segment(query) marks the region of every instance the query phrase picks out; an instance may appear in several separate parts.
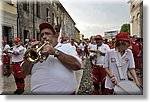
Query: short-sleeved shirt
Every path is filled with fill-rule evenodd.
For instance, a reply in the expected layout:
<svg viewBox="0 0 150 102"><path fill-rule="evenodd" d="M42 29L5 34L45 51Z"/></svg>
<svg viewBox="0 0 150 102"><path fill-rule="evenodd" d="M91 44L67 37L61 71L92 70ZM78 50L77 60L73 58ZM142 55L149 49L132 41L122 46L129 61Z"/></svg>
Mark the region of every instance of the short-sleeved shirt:
<svg viewBox="0 0 150 102"><path fill-rule="evenodd" d="M97 51L98 50L102 52L103 53L105 53L110 50L109 46L108 45L103 43L102 45L97 48L97 45L93 45L91 48L91 50L93 50ZM99 54L97 54L97 58L92 60L92 62L95 66L95 64L98 65L103 65L104 63L104 59L105 57ZM92 53L89 55L94 55L96 53Z"/></svg>
<svg viewBox="0 0 150 102"><path fill-rule="evenodd" d="M8 49L9 51L10 47L8 44L6 44L3 49L4 50ZM5 53L3 53L3 55L8 55Z"/></svg>
<svg viewBox="0 0 150 102"><path fill-rule="evenodd" d="M72 70L65 67L57 58L52 55L48 55L50 56L45 61L41 63L39 62L33 66L31 73L31 90L33 94L70 94L74 92L76 90L77 82L75 74L75 71ZM75 58L81 63L81 59L79 58L77 53L70 43L63 44L59 43L54 47L57 49L66 54L73 56ZM64 59L64 60L68 61L65 59Z"/></svg>
<svg viewBox="0 0 150 102"><path fill-rule="evenodd" d="M24 60L24 56L25 48L21 45L17 46L13 46L13 47L12 51L16 51L19 52L19 55L16 55L12 54L12 62L19 62Z"/></svg>
<svg viewBox="0 0 150 102"><path fill-rule="evenodd" d="M128 80L127 74L128 68L135 68L135 65L133 55L131 50L129 49L127 49L122 57L118 51L116 51L117 53L121 58L122 59L117 59L120 61L122 70L125 80ZM107 68L111 71L113 75L115 75L116 78L118 82L120 81L120 77L118 72L118 68L117 67L115 53L114 55L115 49L111 49L113 50L108 51L105 56L105 62L103 67L106 68ZM106 78L105 87L111 89L113 89L114 85L111 81L109 76L107 74Z"/></svg>

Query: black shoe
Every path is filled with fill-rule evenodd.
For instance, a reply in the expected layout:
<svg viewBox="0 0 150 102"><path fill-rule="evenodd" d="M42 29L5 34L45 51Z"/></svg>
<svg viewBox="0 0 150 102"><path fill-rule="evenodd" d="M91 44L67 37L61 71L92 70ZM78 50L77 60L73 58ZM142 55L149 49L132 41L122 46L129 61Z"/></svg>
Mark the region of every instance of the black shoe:
<svg viewBox="0 0 150 102"><path fill-rule="evenodd" d="M24 89L20 89L17 94L19 95L23 93L24 91Z"/></svg>
<svg viewBox="0 0 150 102"><path fill-rule="evenodd" d="M24 89L16 89L16 92L15 90L14 94L19 95L23 93L24 91Z"/></svg>
<svg viewBox="0 0 150 102"><path fill-rule="evenodd" d="M16 91L14 91L14 94L17 94L19 91L19 89L16 89Z"/></svg>

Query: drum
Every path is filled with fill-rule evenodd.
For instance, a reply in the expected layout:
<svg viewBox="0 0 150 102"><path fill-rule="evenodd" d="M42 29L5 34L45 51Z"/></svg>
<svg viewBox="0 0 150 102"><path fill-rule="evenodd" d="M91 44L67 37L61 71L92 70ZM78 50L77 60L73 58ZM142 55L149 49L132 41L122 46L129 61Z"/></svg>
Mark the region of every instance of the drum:
<svg viewBox="0 0 150 102"><path fill-rule="evenodd" d="M117 85L115 85L114 90L114 94L117 95L142 95L142 91L134 82L130 81L120 81L120 83L119 81Z"/></svg>

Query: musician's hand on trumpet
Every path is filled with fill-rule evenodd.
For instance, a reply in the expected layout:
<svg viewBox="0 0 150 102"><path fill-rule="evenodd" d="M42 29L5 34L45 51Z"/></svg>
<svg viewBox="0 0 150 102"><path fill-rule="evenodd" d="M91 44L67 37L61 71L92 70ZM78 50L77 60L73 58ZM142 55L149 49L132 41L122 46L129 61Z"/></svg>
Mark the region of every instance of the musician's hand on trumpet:
<svg viewBox="0 0 150 102"><path fill-rule="evenodd" d="M39 41L34 41L33 43L32 41L30 48L36 48L37 45L40 45L41 42Z"/></svg>
<svg viewBox="0 0 150 102"><path fill-rule="evenodd" d="M32 43L31 42L31 47L26 51L25 56L27 60L33 63L37 63L38 61L42 62L47 59L48 55L49 56L50 53L51 55L51 49L53 48L49 42L49 41L46 40L42 42L38 41L36 41Z"/></svg>
<svg viewBox="0 0 150 102"><path fill-rule="evenodd" d="M4 49L3 52L4 53L8 53L8 49Z"/></svg>
<svg viewBox="0 0 150 102"><path fill-rule="evenodd" d="M98 50L88 50L93 53L98 53Z"/></svg>
<svg viewBox="0 0 150 102"><path fill-rule="evenodd" d="M95 53L100 55L105 56L105 53L102 52L98 50L89 50L90 52Z"/></svg>
<svg viewBox="0 0 150 102"><path fill-rule="evenodd" d="M42 54L47 54L54 55L55 50L53 46L51 44L47 44L42 48L41 53Z"/></svg>

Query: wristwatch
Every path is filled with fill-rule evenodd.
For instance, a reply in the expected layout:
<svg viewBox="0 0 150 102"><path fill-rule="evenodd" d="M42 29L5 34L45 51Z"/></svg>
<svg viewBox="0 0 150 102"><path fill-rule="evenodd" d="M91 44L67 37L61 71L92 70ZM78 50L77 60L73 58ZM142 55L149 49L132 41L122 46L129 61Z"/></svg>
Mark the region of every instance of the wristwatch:
<svg viewBox="0 0 150 102"><path fill-rule="evenodd" d="M60 51L56 49L54 53L54 57L58 57L60 55Z"/></svg>

